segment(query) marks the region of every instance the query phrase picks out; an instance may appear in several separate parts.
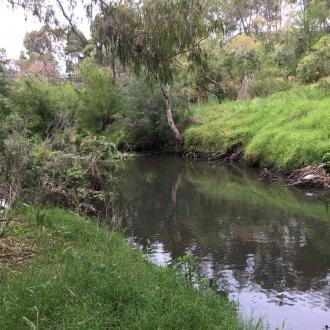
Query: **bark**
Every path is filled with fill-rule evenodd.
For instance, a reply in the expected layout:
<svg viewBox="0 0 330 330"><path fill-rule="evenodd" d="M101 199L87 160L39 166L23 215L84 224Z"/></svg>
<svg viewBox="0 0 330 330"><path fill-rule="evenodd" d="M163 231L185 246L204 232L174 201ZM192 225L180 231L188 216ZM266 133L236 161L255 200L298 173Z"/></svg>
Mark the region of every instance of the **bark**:
<svg viewBox="0 0 330 330"><path fill-rule="evenodd" d="M245 24L244 20L240 11L238 11L239 19L243 28L243 30L246 35L250 35L250 34Z"/></svg>
<svg viewBox="0 0 330 330"><path fill-rule="evenodd" d="M178 142L181 144L183 143L183 138L181 134L175 124L174 120L173 120L171 104L169 94L168 92L169 88L167 87L161 86L162 91L165 99L165 107L167 118L168 123L170 127L170 128L174 134L177 141Z"/></svg>
<svg viewBox="0 0 330 330"><path fill-rule="evenodd" d="M254 78L254 74L249 74L251 75L245 75L240 89L238 95L237 99L239 100L243 100L247 98L251 84L253 81L255 77Z"/></svg>

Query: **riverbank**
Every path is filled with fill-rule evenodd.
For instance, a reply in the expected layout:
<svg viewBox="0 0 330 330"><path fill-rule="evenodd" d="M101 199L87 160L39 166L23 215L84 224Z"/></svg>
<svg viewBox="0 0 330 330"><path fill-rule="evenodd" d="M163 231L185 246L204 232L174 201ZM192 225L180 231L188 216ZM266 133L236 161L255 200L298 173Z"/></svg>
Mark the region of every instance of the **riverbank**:
<svg viewBox="0 0 330 330"><path fill-rule="evenodd" d="M26 207L12 224L4 239L11 240L16 247L15 258L2 259L0 290L0 329L19 329L29 327L37 329L64 328L102 329L106 328L137 329L166 329L170 328L185 329L216 328L223 329L243 329L243 324L238 315L235 306L212 291L199 291L185 284L183 277L178 275L173 269L154 266L146 262L140 252L130 248L120 233L111 231L103 225L60 209L46 209L39 211ZM25 258L23 266L17 263L17 256L23 250Z"/></svg>
<svg viewBox="0 0 330 330"><path fill-rule="evenodd" d="M197 123L188 127L184 133L186 154L215 159L230 157L234 159L242 159L251 164L274 169L281 172L288 173L296 169L312 164L319 164L330 149L330 118L329 114L330 100L328 92L320 89L316 86L299 87L288 91L275 94L266 98L259 98L240 102L234 101L221 104L214 101L193 108L193 115Z"/></svg>

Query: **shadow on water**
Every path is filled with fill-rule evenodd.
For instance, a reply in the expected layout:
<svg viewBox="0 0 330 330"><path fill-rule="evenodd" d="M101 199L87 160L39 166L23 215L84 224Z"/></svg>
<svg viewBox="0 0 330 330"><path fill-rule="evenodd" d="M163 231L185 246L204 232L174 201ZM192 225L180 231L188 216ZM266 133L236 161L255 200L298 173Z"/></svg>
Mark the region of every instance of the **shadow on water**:
<svg viewBox="0 0 330 330"><path fill-rule="evenodd" d="M267 183L257 180L257 173L251 170L237 168L199 162L189 162L175 157L153 156L129 161L123 164L120 186L121 194L117 207L122 213L127 235L136 243L148 249L152 261L158 264L166 264L190 251L201 258L203 271L206 276L215 278L219 289L229 291L230 298L239 301L241 311L248 317L253 313L256 317L263 316L269 321L271 328L282 325L283 320L287 329L322 329L326 324L330 324L330 211L325 201L310 198L303 192L290 189L279 183Z"/></svg>

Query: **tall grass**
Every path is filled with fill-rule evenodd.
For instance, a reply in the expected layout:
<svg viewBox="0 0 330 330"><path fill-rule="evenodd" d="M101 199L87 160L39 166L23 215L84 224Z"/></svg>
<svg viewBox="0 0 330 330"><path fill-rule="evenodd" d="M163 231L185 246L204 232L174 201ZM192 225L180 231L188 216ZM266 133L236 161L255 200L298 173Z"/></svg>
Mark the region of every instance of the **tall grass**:
<svg viewBox="0 0 330 330"><path fill-rule="evenodd" d="M244 327L237 314L235 306L211 291L201 292L185 284L182 278L173 269L157 267L147 263L139 252L131 249L125 242L121 234L110 231L104 226L82 218L72 213L58 209L46 209L38 213L34 210L29 208L22 217L27 220L24 230L16 227L12 228L12 235L33 239L39 251L38 256L29 262L20 271L0 273L0 329L106 329L111 328L128 329L240 329Z"/></svg>
<svg viewBox="0 0 330 330"><path fill-rule="evenodd" d="M249 161L257 162L263 166L271 166L283 171L288 171L321 161L324 154L330 150L330 98L328 92L320 90L315 86L299 87L286 92L278 93L266 98L259 98L242 102L235 101L219 104L214 101L199 106L194 109L194 116L201 120L201 125L188 127L184 133L187 151L195 151L204 154L223 151L231 145L240 142L244 149L244 158Z"/></svg>

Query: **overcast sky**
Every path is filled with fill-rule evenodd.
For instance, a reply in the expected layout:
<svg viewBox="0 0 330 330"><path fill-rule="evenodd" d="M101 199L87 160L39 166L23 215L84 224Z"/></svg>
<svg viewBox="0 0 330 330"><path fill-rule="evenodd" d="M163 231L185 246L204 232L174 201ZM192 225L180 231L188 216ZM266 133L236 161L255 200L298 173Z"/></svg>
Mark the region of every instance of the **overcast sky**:
<svg viewBox="0 0 330 330"><path fill-rule="evenodd" d="M18 58L21 50L24 50L23 41L25 33L34 30L39 29L42 25L38 20L30 15L29 15L26 20L23 9L17 7L13 10L11 6L7 4L7 2L3 0L0 0L0 48L5 48L7 53L7 58ZM87 23L81 22L78 26L88 38L89 32L89 27ZM78 8L75 12L82 12ZM65 22L64 17L62 22ZM59 15L60 19L62 17Z"/></svg>
<svg viewBox="0 0 330 330"><path fill-rule="evenodd" d="M32 30L39 29L42 25L34 18L29 16L28 20L25 20L24 11L20 8L16 8L14 12L6 3L0 0L0 48L6 48L8 58L15 58L19 57L20 51L24 49L23 45L23 41L25 33Z"/></svg>

